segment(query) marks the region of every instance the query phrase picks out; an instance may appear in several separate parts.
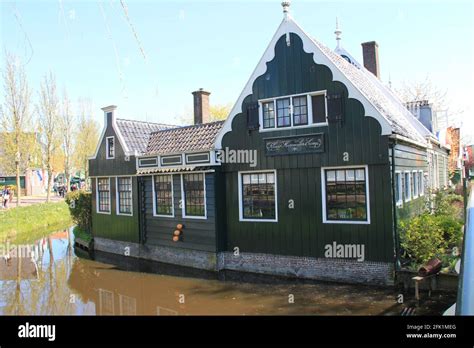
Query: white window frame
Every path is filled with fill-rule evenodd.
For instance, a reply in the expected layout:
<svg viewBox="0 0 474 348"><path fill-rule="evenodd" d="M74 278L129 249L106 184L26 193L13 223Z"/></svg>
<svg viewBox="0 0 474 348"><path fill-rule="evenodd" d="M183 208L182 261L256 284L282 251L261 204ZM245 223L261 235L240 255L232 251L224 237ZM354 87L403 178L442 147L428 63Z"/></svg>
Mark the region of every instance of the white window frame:
<svg viewBox="0 0 474 348"><path fill-rule="evenodd" d="M396 200L396 206L403 206L403 191L402 176L402 172L400 171L395 171L395 184L399 194L399 198L397 199ZM397 178L397 173L398 175L398 181Z"/></svg>
<svg viewBox="0 0 474 348"><path fill-rule="evenodd" d="M116 206L116 215L123 216L133 216L133 178L130 176L118 176L116 177L115 178L115 186ZM130 178L131 182L131 213L120 213L120 206L119 193L119 189L118 182L119 178Z"/></svg>
<svg viewBox="0 0 474 348"><path fill-rule="evenodd" d="M419 170L418 172L420 184L419 191L419 196L424 196L425 185L425 181L424 174L423 170Z"/></svg>
<svg viewBox="0 0 474 348"><path fill-rule="evenodd" d="M111 202L111 182L110 177L96 177L96 213L101 214L111 215L111 209L112 211ZM106 179L108 180L109 194L109 211L100 211L99 208L100 207L99 196L98 183L99 179Z"/></svg>
<svg viewBox="0 0 474 348"><path fill-rule="evenodd" d="M109 136L107 137L106 138L106 159L115 159L116 149L116 147L115 136ZM109 156L109 139L113 139L113 146L114 154L113 156Z"/></svg>
<svg viewBox="0 0 474 348"><path fill-rule="evenodd" d="M290 129L309 128L327 126L328 124L327 117L328 115L327 100L328 99L324 98L325 102L325 106L326 122L313 123L312 96L322 95L327 96L327 90L320 90L311 92L288 95L269 98L258 100L259 106L259 125L260 123L259 131L264 132L281 130ZM293 125L294 120L293 109L293 97L301 97L306 95L307 101L308 124L302 125ZM277 108L276 101L280 99L284 99L289 97L290 101L290 125L285 127L278 127L277 122ZM274 105L274 127L270 128L263 128L263 103L267 103L272 101Z"/></svg>
<svg viewBox="0 0 474 348"><path fill-rule="evenodd" d="M412 171L413 189L413 199L415 199L419 197L419 182L418 184L419 178L417 169Z"/></svg>
<svg viewBox="0 0 474 348"><path fill-rule="evenodd" d="M369 185L369 176L368 165L353 165L349 166L341 166L321 167L321 181L322 203L322 209L323 223L328 224L363 224L368 225L371 223L370 206L370 199L369 192L370 194ZM365 172L366 195L367 217L367 221L345 220L328 220L326 214L327 209L326 206L326 185L325 170L330 170L339 169L343 170L352 168L364 168Z"/></svg>
<svg viewBox="0 0 474 348"><path fill-rule="evenodd" d="M264 170L242 171L238 171L238 197L239 203L238 201L239 211L239 222L278 222L278 198L277 169L272 170ZM265 173L274 173L275 197L275 219L263 219L243 218L243 199L242 174L262 174Z"/></svg>
<svg viewBox="0 0 474 348"><path fill-rule="evenodd" d="M408 202L412 200L411 181L411 176L412 176L410 171L404 171L404 193L403 191L404 198L404 202ZM408 188L409 195L408 196L406 195L407 189L405 188L409 187ZM408 178L408 183L407 180L407 176Z"/></svg>
<svg viewBox="0 0 474 348"><path fill-rule="evenodd" d="M207 199L206 178L206 172L192 172L180 174L181 178L181 199L182 207L181 205L182 212L182 216L183 218L192 219L197 219L206 220L207 218ZM184 175L187 174L198 174L200 173L204 174L203 175L204 200L204 216L198 216L186 215L186 201L184 189Z"/></svg>
<svg viewBox="0 0 474 348"><path fill-rule="evenodd" d="M156 174L152 176L152 184L153 204L153 215L154 217L173 218L175 217L174 196L174 175L170 173L171 174ZM157 208L156 203L155 179L156 175L157 176L170 176L171 178L171 187L172 207L172 215L157 214L156 209Z"/></svg>

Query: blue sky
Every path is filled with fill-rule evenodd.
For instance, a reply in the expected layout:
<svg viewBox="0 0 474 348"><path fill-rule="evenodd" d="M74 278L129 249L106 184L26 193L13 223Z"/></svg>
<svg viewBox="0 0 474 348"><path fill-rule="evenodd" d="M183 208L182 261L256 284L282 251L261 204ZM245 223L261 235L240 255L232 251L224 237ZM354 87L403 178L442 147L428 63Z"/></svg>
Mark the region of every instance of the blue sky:
<svg viewBox="0 0 474 348"><path fill-rule="evenodd" d="M38 89L41 77L50 70L56 74L59 89L66 87L71 98L88 97L94 101L96 119L102 122L100 107L116 104L121 117L177 124L181 122L184 116L192 113L192 91L202 87L211 92L211 104L223 104L234 103L282 19L281 1L157 1L123 0L128 9L129 23L119 0L89 1L1 1L1 47L18 55L25 64L32 88ZM463 131L474 133L471 101L474 95L473 72L474 6L472 1L367 1L292 1L291 10L293 17L306 31L331 48L335 47L334 28L337 15L343 31L343 46L361 62L361 42L376 40L379 44L382 80L387 82L390 75L393 87L398 87L404 81L422 81L428 76L439 87L447 90L454 109L464 109Z"/></svg>

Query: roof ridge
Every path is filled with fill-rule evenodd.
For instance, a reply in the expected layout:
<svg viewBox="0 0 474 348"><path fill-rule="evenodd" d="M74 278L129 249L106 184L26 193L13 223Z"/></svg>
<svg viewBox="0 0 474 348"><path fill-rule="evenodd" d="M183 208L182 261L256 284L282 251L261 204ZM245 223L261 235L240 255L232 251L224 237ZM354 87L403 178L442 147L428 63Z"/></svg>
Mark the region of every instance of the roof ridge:
<svg viewBox="0 0 474 348"><path fill-rule="evenodd" d="M130 122L143 123L155 125L164 126L175 127L179 127L176 125L174 125L162 123L153 122L140 120L134 120L121 118L117 118L117 120Z"/></svg>
<svg viewBox="0 0 474 348"><path fill-rule="evenodd" d="M164 129L151 132L150 135L162 132L170 131L180 129L198 128L202 127L216 124L225 122L225 120L220 120L216 121L199 124L190 125L182 126L177 126L173 128Z"/></svg>

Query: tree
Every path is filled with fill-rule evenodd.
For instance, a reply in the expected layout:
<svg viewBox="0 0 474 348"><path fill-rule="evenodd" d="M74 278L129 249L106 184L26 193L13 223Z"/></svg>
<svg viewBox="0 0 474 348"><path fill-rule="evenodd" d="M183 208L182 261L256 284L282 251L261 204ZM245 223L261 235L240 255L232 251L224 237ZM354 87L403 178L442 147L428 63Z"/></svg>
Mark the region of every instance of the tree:
<svg viewBox="0 0 474 348"><path fill-rule="evenodd" d="M210 120L213 121L225 120L228 116L231 110L231 104L226 104L224 105L219 104L211 106L210 107Z"/></svg>
<svg viewBox="0 0 474 348"><path fill-rule="evenodd" d="M62 101L60 109L59 122L61 132L62 142L62 150L64 157L64 171L66 179L66 187L69 188L70 186L71 169L72 163L74 128L74 117L71 108L71 104L66 91L64 89Z"/></svg>
<svg viewBox="0 0 474 348"><path fill-rule="evenodd" d="M60 140L58 132L58 123L59 103L56 88L56 83L54 75L50 72L49 74L45 75L40 85L39 100L37 107L39 125L42 135L42 139L44 162L48 174L47 191L47 202L51 201L50 200L53 176L53 165L54 157L57 153L58 148L60 144Z"/></svg>
<svg viewBox="0 0 474 348"><path fill-rule="evenodd" d="M0 109L1 125L2 132L7 133L2 137L5 143L2 147L5 158L1 160L15 163L16 185L17 206L20 206L21 191L20 172L22 166L26 167L29 160L28 151L28 141L25 141L25 137L30 126L31 119L30 108L30 99L31 93L24 68L16 57L6 52L5 55L5 68L3 76L4 82L4 102Z"/></svg>
<svg viewBox="0 0 474 348"><path fill-rule="evenodd" d="M80 169L84 174L87 182L89 171L88 163L89 157L93 155L99 138L99 125L92 117L92 102L88 99L81 98L78 102L78 107L79 115L78 113L77 131L75 137L76 140L74 158L76 168Z"/></svg>

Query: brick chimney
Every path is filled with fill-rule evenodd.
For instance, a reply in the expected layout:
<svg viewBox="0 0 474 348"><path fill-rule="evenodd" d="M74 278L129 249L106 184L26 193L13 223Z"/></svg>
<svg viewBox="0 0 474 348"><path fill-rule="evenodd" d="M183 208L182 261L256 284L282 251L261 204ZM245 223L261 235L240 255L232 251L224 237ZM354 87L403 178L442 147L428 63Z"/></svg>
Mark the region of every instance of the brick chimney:
<svg viewBox="0 0 474 348"><path fill-rule="evenodd" d="M378 45L374 40L369 42L361 43L363 51L363 63L365 68L371 72L378 78L380 78L379 58L378 53Z"/></svg>
<svg viewBox="0 0 474 348"><path fill-rule="evenodd" d="M194 99L194 124L200 124L209 122L209 98L210 92L204 91L201 87L199 90L192 92Z"/></svg>

